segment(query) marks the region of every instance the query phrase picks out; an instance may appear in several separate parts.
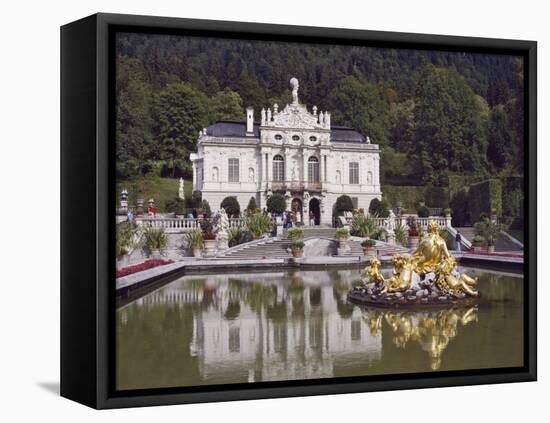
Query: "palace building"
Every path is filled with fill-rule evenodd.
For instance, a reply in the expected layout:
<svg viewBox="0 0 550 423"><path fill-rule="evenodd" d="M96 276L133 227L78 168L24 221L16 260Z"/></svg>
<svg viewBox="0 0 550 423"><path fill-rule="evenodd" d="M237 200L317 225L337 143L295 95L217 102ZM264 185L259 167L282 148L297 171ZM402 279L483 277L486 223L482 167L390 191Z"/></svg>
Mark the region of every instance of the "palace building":
<svg viewBox="0 0 550 423"><path fill-rule="evenodd" d="M333 207L338 197L345 194L351 197L355 207L367 209L372 199L381 197L379 173L379 146L370 142L370 138L351 128L332 125L330 112L318 111L314 105L311 112L298 99L298 79L291 78L292 102L280 111L277 103L271 108L261 110L259 123L254 120L254 109L246 108L246 121L218 121L199 133L197 153L191 154L193 166L193 190L201 191L203 199L207 200L213 210L218 209L223 199L228 196L236 196L243 210L253 196L259 208L264 208L270 195L277 193L284 195L287 201L287 209L297 212L301 221L308 225L311 211L316 225L332 224Z"/></svg>

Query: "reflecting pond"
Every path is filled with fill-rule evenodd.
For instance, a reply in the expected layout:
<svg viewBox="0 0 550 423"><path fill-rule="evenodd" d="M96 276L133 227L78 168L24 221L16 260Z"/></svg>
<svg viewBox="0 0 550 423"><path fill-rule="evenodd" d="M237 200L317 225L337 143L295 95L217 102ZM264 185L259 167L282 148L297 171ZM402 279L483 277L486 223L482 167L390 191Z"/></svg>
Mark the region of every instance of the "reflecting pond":
<svg viewBox="0 0 550 423"><path fill-rule="evenodd" d="M365 309L347 302L346 295L351 286L359 282L359 270L349 270L287 270L265 273L244 273L184 276L118 309L116 317L117 331L117 389L132 389L333 377L518 366L523 365L523 280L521 276L466 268L469 275L480 277L479 288L483 298L477 307L406 311Z"/></svg>

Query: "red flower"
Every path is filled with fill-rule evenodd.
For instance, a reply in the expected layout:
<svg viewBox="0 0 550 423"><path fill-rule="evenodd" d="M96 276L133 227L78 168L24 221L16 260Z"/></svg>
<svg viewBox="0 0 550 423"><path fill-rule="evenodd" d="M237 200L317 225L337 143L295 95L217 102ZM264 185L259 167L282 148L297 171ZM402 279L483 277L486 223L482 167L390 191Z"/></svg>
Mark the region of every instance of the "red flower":
<svg viewBox="0 0 550 423"><path fill-rule="evenodd" d="M116 278L120 278L126 276L149 269L159 266L173 263L174 261L170 259L169 260L157 259L151 259L136 265L129 266L121 269L116 270Z"/></svg>

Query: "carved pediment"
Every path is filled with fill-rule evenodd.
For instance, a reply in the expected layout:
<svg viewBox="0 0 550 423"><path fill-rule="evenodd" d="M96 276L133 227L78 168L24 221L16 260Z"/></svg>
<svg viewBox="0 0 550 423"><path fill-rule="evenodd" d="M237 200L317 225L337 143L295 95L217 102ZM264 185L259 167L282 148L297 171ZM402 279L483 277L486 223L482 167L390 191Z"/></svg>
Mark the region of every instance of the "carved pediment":
<svg viewBox="0 0 550 423"><path fill-rule="evenodd" d="M269 126L306 129L322 129L323 127L318 121L317 117L310 113L304 105L295 104L285 106L284 110L274 116L272 121Z"/></svg>

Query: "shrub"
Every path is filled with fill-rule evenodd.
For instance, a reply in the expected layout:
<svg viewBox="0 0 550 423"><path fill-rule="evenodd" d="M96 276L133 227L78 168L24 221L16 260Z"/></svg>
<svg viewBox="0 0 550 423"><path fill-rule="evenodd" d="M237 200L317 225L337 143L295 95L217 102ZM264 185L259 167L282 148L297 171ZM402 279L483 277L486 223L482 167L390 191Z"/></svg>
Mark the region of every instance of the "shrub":
<svg viewBox="0 0 550 423"><path fill-rule="evenodd" d="M164 228L146 228L143 234L143 242L146 247L151 251L158 250L163 251L167 244L168 238Z"/></svg>
<svg viewBox="0 0 550 423"><path fill-rule="evenodd" d="M254 238L258 238L272 230L272 222L270 218L262 213L256 213L246 219L245 225Z"/></svg>
<svg viewBox="0 0 550 423"><path fill-rule="evenodd" d="M207 200L202 200L200 204L200 207L204 210L202 211L208 215L211 215L211 208Z"/></svg>
<svg viewBox="0 0 550 423"><path fill-rule="evenodd" d="M511 176L503 179L502 200L502 215L513 218L523 217L524 193L524 178L521 176Z"/></svg>
<svg viewBox="0 0 550 423"><path fill-rule="evenodd" d="M483 237L479 235L475 235L472 239L472 244L483 244L484 240L484 238Z"/></svg>
<svg viewBox="0 0 550 423"><path fill-rule="evenodd" d="M127 254L129 249L134 247L134 237L136 233L136 229L128 222L122 222L116 226L116 256L119 257Z"/></svg>
<svg viewBox="0 0 550 423"><path fill-rule="evenodd" d="M184 238L189 248L193 249L202 248L204 247L204 243L203 232L199 229L194 229L184 234Z"/></svg>
<svg viewBox="0 0 550 423"><path fill-rule="evenodd" d="M375 216L385 218L389 216L388 204L385 200L379 201L381 200L375 198L370 202L369 209L369 214Z"/></svg>
<svg viewBox="0 0 550 423"><path fill-rule="evenodd" d="M252 240L252 236L249 230L245 227L239 227L235 226L228 229L228 240L229 248Z"/></svg>
<svg viewBox="0 0 550 423"><path fill-rule="evenodd" d="M165 206L165 211L169 213L175 213L176 215L180 215L184 214L185 206L185 201L178 197L174 198L166 201Z"/></svg>
<svg viewBox="0 0 550 423"><path fill-rule="evenodd" d="M376 246L376 241L372 239L367 239L360 243L362 247L366 247L368 248Z"/></svg>
<svg viewBox="0 0 550 423"><path fill-rule="evenodd" d="M484 240L487 245L494 246L498 237L500 233L503 228L503 225L494 222L487 218L486 218L481 221L475 223L474 227L478 233Z"/></svg>
<svg viewBox="0 0 550 423"><path fill-rule="evenodd" d="M304 237L304 230L300 228L291 228L290 230L289 228L287 235L289 239L294 240L302 240Z"/></svg>
<svg viewBox="0 0 550 423"><path fill-rule="evenodd" d="M418 210L417 211L418 216L422 218L426 218L430 216L430 214L429 209L425 206L419 206Z"/></svg>
<svg viewBox="0 0 550 423"><path fill-rule="evenodd" d="M351 224L350 231L351 235L362 237L370 237L377 231L375 220L371 217L366 216L363 214L358 213L353 216L353 219Z"/></svg>
<svg viewBox="0 0 550 423"><path fill-rule="evenodd" d="M285 211L286 209L286 201L284 196L280 194L275 193L268 198L267 203L267 210L272 213L276 213L279 214Z"/></svg>
<svg viewBox="0 0 550 423"><path fill-rule="evenodd" d="M478 219L482 213L486 213L487 215L494 209L497 215L501 216L502 210L502 185L499 179L491 179L471 185L468 194L468 203L470 215L472 219Z"/></svg>
<svg viewBox="0 0 550 423"><path fill-rule="evenodd" d="M349 232L347 228L338 228L335 235L336 239L343 239L348 237L349 236Z"/></svg>
<svg viewBox="0 0 550 423"><path fill-rule="evenodd" d="M452 209L450 208L445 208L443 209L442 210L441 215L445 217L445 216L450 215L452 215Z"/></svg>
<svg viewBox="0 0 550 423"><path fill-rule="evenodd" d="M345 212L353 211L354 208L352 198L347 195L342 195L337 198L337 199L335 203L335 208L337 215L341 215Z"/></svg>
<svg viewBox="0 0 550 423"><path fill-rule="evenodd" d="M221 208L225 209L226 212L228 216L233 217L238 217L240 213L240 206L236 197L234 196L227 196L229 197L225 197L220 206Z"/></svg>
<svg viewBox="0 0 550 423"><path fill-rule="evenodd" d="M404 245L407 243L408 237L408 232L405 226L400 224L397 224L394 229L395 239L395 241L399 244Z"/></svg>
<svg viewBox="0 0 550 423"><path fill-rule="evenodd" d="M257 208L255 197L251 197L247 206L247 210L253 211L254 213Z"/></svg>

